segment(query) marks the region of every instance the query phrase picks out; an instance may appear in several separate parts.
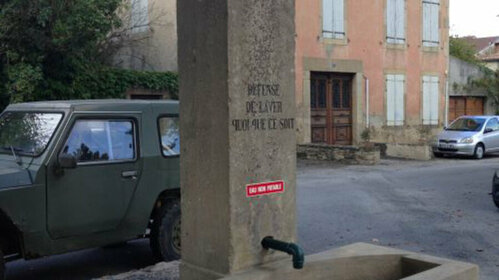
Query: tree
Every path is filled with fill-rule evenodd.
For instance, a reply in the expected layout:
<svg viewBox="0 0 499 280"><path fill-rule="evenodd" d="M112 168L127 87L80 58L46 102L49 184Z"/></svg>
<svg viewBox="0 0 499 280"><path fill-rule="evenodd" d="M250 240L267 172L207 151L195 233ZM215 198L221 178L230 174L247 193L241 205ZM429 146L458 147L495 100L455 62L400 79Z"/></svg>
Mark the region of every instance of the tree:
<svg viewBox="0 0 499 280"><path fill-rule="evenodd" d="M130 36L126 35L133 26L129 26L126 17L130 2L125 0L0 0L0 111L9 103L42 100L121 97L128 86L144 86L151 89L167 89L176 93L176 73L156 73L121 70L110 67L113 55Z"/></svg>
<svg viewBox="0 0 499 280"><path fill-rule="evenodd" d="M499 69L494 73L492 73L488 72L485 77L473 81L473 86L481 88L485 90L493 105L496 109L496 114L499 114Z"/></svg>
<svg viewBox="0 0 499 280"><path fill-rule="evenodd" d="M476 65L480 65L481 64L479 60L476 56L476 52L475 47L462 38L456 37L450 37L450 44L449 48L450 54L451 55L458 58L462 60Z"/></svg>

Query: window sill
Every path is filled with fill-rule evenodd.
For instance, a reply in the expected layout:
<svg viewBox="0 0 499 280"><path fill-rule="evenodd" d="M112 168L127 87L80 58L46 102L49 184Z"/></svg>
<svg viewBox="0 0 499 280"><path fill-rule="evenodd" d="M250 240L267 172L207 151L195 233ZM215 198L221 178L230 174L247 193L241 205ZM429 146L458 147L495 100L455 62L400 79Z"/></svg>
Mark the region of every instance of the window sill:
<svg viewBox="0 0 499 280"><path fill-rule="evenodd" d="M424 52L431 52L436 53L440 51L440 46L423 46L423 48L422 48Z"/></svg>
<svg viewBox="0 0 499 280"><path fill-rule="evenodd" d="M394 43L390 43L386 42L385 45L385 46L387 49L402 50L406 50L407 48L407 44L403 43L403 44Z"/></svg>
<svg viewBox="0 0 499 280"><path fill-rule="evenodd" d="M320 42L327 45L344 45L344 46L348 45L348 41L346 37L342 39L338 39L330 38L320 37Z"/></svg>
<svg viewBox="0 0 499 280"><path fill-rule="evenodd" d="M133 36L137 36L146 35L150 33L151 33L151 29L149 25L145 26L143 26L131 28L129 31L129 33Z"/></svg>

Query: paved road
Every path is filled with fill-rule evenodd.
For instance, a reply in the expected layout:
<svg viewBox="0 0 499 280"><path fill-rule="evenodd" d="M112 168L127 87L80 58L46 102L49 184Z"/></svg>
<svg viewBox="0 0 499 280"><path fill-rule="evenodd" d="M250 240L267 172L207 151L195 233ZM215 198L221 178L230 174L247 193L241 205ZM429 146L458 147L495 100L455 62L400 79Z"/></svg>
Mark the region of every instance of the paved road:
<svg viewBox="0 0 499 280"><path fill-rule="evenodd" d="M311 253L356 242L367 242L480 264L482 279L499 280L499 212L493 204L489 195L492 176L495 169L499 169L499 157L490 157L481 161L461 159L444 159L431 162L416 162L384 161L382 165L374 167L347 166L332 168L324 164L300 163L298 176L299 238L307 253Z"/></svg>
<svg viewBox="0 0 499 280"><path fill-rule="evenodd" d="M499 211L494 207L488 194L493 171L499 167L499 157L490 157L481 161L462 159L445 159L429 162L386 160L380 165L375 167L357 166L346 166L300 161L298 175L298 227L300 243L309 254L356 242L368 242L481 264L482 279L498 280L499 271ZM9 264L7 280L86 279L128 271L154 264L146 241L138 241L121 248L109 249L94 249L27 262L19 261Z"/></svg>

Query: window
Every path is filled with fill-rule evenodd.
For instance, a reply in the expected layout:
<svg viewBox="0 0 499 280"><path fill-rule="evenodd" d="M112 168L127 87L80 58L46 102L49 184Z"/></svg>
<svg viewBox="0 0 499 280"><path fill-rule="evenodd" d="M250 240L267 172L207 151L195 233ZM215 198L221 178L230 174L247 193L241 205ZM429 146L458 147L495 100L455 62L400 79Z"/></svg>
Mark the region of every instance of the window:
<svg viewBox="0 0 499 280"><path fill-rule="evenodd" d="M439 20L440 0L423 0L423 46L432 47L439 46Z"/></svg>
<svg viewBox="0 0 499 280"><path fill-rule="evenodd" d="M323 38L341 39L345 39L344 16L344 0L323 0Z"/></svg>
<svg viewBox="0 0 499 280"><path fill-rule="evenodd" d="M180 146L179 125L179 121L178 117L163 117L159 119L158 127L161 143L161 147L163 155L167 157L176 156L180 155Z"/></svg>
<svg viewBox="0 0 499 280"><path fill-rule="evenodd" d="M62 153L70 154L76 157L77 161L82 163L87 162L97 162L131 160L135 159L135 152L134 129L133 122L129 120L77 120L75 123L63 149Z"/></svg>
<svg viewBox="0 0 499 280"><path fill-rule="evenodd" d="M387 43L392 44L405 44L406 39L405 34L405 6L406 0L387 0L386 18L387 32Z"/></svg>
<svg viewBox="0 0 499 280"><path fill-rule="evenodd" d="M387 110L386 108L387 116L387 126L396 126L403 125L405 117L404 108L405 81L405 75L386 75L386 100Z"/></svg>
<svg viewBox="0 0 499 280"><path fill-rule="evenodd" d="M21 112L7 111L0 116L0 153L6 153L10 154L15 153L30 156L39 156L46 148L63 116L61 113L51 113Z"/></svg>
<svg viewBox="0 0 499 280"><path fill-rule="evenodd" d="M439 76L424 76L423 79L423 125L438 125L439 115Z"/></svg>
<svg viewBox="0 0 499 280"><path fill-rule="evenodd" d="M486 129L492 129L492 131L496 131L499 130L499 121L495 118L491 118L493 119L490 119L486 126Z"/></svg>
<svg viewBox="0 0 499 280"><path fill-rule="evenodd" d="M149 22L148 3L148 0L131 0L131 28L132 32L142 32L147 31L148 26Z"/></svg>

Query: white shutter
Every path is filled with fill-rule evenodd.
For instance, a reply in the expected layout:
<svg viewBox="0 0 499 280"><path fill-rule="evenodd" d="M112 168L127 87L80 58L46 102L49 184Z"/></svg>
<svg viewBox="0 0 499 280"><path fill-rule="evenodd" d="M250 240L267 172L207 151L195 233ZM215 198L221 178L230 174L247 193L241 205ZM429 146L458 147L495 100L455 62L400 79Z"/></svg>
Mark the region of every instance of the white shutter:
<svg viewBox="0 0 499 280"><path fill-rule="evenodd" d="M387 34L387 42L393 44L405 44L405 0L387 0L386 18Z"/></svg>
<svg viewBox="0 0 499 280"><path fill-rule="evenodd" d="M431 117L430 120L430 124L434 125L438 125L439 115L439 77L437 76L432 76L431 79L431 106L430 113Z"/></svg>
<svg viewBox="0 0 499 280"><path fill-rule="evenodd" d="M439 16L440 6L438 2L439 2L438 0L432 5L431 14L431 27L432 25L431 32L431 39L434 45L438 46L439 44Z"/></svg>
<svg viewBox="0 0 499 280"><path fill-rule="evenodd" d="M323 0L323 37L328 38L343 39L345 35L344 26L344 0Z"/></svg>
<svg viewBox="0 0 499 280"><path fill-rule="evenodd" d="M397 0L396 3L396 31L397 43L404 44L405 40L405 0Z"/></svg>
<svg viewBox="0 0 499 280"><path fill-rule="evenodd" d="M390 43L395 43L396 33L395 13L396 11L396 0L387 0L386 16L387 34L387 42Z"/></svg>
<svg viewBox="0 0 499 280"><path fill-rule="evenodd" d="M131 0L131 27L133 32L142 32L147 30L147 27L149 23L148 6L148 0Z"/></svg>
<svg viewBox="0 0 499 280"><path fill-rule="evenodd" d="M423 46L439 46L439 26L440 0L423 0Z"/></svg>
<svg viewBox="0 0 499 280"><path fill-rule="evenodd" d="M345 34L344 27L344 0L334 0L333 5L333 27L335 38L339 39L343 39Z"/></svg>
<svg viewBox="0 0 499 280"><path fill-rule="evenodd" d="M387 125L392 126L395 124L395 80L394 75L387 75L386 78L386 103L387 121Z"/></svg>
<svg viewBox="0 0 499 280"><path fill-rule="evenodd" d="M424 76L423 79L423 124L426 125L430 124L431 120L431 87L430 80L429 76Z"/></svg>
<svg viewBox="0 0 499 280"><path fill-rule="evenodd" d="M424 76L423 79L423 125L438 125L439 117L439 76Z"/></svg>
<svg viewBox="0 0 499 280"><path fill-rule="evenodd" d="M326 38L333 38L333 12L332 14L333 8L333 0L324 0L322 1L323 5L323 10L322 14L323 16L323 37Z"/></svg>
<svg viewBox="0 0 499 280"><path fill-rule="evenodd" d="M395 125L402 125L404 124L405 116L404 95L405 97L405 75L395 75L396 84L395 101Z"/></svg>

